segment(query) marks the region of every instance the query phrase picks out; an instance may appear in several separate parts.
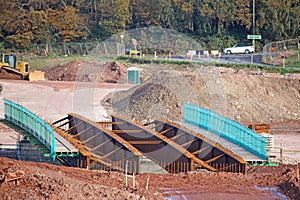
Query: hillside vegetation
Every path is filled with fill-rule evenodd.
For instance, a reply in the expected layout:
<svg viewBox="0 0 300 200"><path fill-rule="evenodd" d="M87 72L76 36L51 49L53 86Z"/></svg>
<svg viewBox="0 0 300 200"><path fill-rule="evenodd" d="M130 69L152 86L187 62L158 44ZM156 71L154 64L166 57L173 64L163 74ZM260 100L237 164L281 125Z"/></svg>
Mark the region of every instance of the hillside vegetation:
<svg viewBox="0 0 300 200"><path fill-rule="evenodd" d="M0 51L24 51L33 50L37 44L42 44L64 42L77 42L102 41L114 34L118 34L130 29L154 26L175 30L193 37L205 47L209 49L220 49L231 45L237 42L248 42L246 38L248 34L253 34L253 28L255 28L255 34L262 34L262 40L258 42L258 46L274 41L290 38L295 38L299 37L300 11L300 2L296 0L275 1L261 0L255 0L255 27L253 27L253 1L246 1L238 0L234 1L196 0L155 0L151 1L145 0L113 0L109 1L85 0L53 0L49 1L43 0L39 1L27 0L20 1L14 0L8 1L0 0L1 13L0 30ZM123 38L126 45L131 44L131 38Z"/></svg>

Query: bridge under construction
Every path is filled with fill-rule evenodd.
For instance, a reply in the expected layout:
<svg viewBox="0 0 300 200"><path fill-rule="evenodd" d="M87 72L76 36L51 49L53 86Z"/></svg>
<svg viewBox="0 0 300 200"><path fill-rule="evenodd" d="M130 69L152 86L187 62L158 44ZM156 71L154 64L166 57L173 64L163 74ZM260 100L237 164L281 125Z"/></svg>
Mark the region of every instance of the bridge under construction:
<svg viewBox="0 0 300 200"><path fill-rule="evenodd" d="M49 151L48 155L54 160L58 158L66 165L91 169L114 170L132 173L143 173L153 169L168 173L176 173L200 170L206 170L216 172L224 171L229 172L245 173L247 164L253 162L266 162L268 159L266 151L266 139L240 124L211 111L189 104L184 104L184 119L180 121L171 121L164 119L158 119L146 126L140 123L116 114L111 115L111 120L102 122L95 122L72 112L65 117L54 122L45 121L25 108L6 99L5 104L5 119L22 128L42 143Z"/></svg>

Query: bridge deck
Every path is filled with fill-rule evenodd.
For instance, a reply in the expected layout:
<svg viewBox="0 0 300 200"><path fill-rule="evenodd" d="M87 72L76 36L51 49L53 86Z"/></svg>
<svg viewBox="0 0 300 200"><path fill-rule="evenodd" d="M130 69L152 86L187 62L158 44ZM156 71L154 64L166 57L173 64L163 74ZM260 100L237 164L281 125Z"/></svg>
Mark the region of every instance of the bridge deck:
<svg viewBox="0 0 300 200"><path fill-rule="evenodd" d="M18 143L24 138L21 133L27 133L27 131L26 131L17 125L14 124L8 121L1 119L0 126L0 130L1 130L0 134L0 138L1 144L3 148L13 149L17 149L18 145ZM78 154L79 150L75 147L69 142L61 136L59 134L55 133L56 143L56 151L58 155L65 154L65 155L74 154ZM32 134L28 133L29 134L31 135Z"/></svg>
<svg viewBox="0 0 300 200"><path fill-rule="evenodd" d="M192 130L197 133L202 135L215 142L230 150L234 153L238 155L248 162L265 161L267 160L265 160L256 155L244 148L216 134L206 130L194 125L181 121L176 121L176 123L190 130Z"/></svg>
<svg viewBox="0 0 300 200"><path fill-rule="evenodd" d="M68 154L73 153L77 153L79 152L77 148L74 146L68 141L60 135L59 134L55 132L56 144L56 150L57 154L65 153Z"/></svg>

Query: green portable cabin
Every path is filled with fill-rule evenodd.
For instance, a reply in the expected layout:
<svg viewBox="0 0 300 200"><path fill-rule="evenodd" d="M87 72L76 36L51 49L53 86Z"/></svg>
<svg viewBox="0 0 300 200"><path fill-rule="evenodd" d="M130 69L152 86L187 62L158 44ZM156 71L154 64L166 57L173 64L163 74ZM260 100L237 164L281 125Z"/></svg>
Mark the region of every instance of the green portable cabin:
<svg viewBox="0 0 300 200"><path fill-rule="evenodd" d="M137 85L140 84L140 69L137 67L131 67L127 69L127 75L128 83L135 84Z"/></svg>

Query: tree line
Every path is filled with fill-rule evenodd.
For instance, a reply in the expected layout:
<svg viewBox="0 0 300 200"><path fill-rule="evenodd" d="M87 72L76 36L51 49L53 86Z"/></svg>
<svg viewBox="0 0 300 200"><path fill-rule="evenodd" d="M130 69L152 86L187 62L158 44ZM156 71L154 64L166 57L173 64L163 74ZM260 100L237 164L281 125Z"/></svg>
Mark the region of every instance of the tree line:
<svg viewBox="0 0 300 200"><path fill-rule="evenodd" d="M233 1L225 0L114 0L9 0L11 1L0 0L0 49L8 49L29 50L37 44L43 43L66 42L77 42L100 41L104 40L112 35L136 28L155 26L175 30L188 35L198 41L204 46L209 49L221 49L239 42L247 42L247 35L253 33L262 35L262 39L258 43L261 45L274 41L292 38L296 38L300 36L300 0L248 0L250 1L238 0ZM253 28L253 4L254 2L255 20L255 25Z"/></svg>

